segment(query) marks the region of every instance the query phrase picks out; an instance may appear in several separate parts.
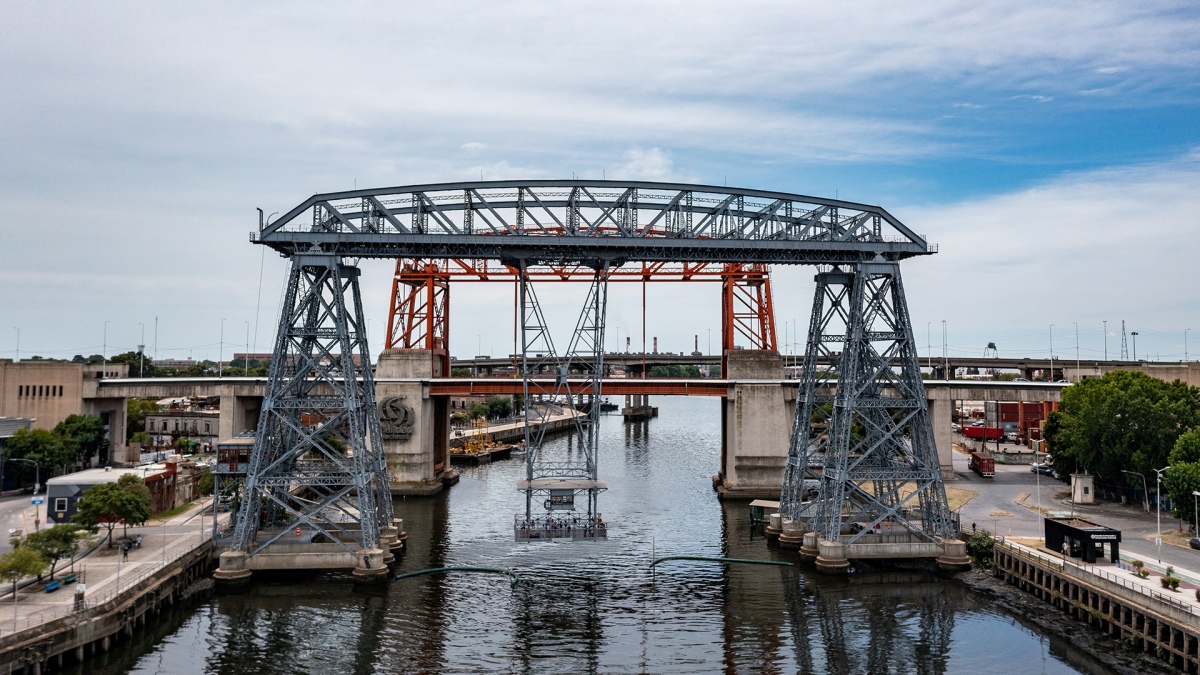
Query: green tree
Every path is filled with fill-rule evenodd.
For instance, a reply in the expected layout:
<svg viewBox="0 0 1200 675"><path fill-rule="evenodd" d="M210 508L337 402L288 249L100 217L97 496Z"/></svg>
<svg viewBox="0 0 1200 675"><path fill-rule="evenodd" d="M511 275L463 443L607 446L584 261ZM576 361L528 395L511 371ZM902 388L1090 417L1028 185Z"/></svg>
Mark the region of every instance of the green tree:
<svg viewBox="0 0 1200 675"><path fill-rule="evenodd" d="M1063 390L1061 408L1047 419L1046 435L1057 472L1063 473L1087 470L1096 475L1098 483L1129 484L1123 469L1145 474L1165 464L1180 435L1200 422L1200 389L1178 382L1168 383L1136 371L1115 371L1101 378L1087 379Z"/></svg>
<svg viewBox="0 0 1200 675"><path fill-rule="evenodd" d="M1169 462L1173 465L1179 463L1195 463L1200 462L1200 425L1187 431L1179 436L1169 456Z"/></svg>
<svg viewBox="0 0 1200 675"><path fill-rule="evenodd" d="M1190 462L1186 462L1171 465L1163 474L1163 486L1170 498L1173 514L1178 518L1194 526L1195 498L1192 493L1200 490L1200 463Z"/></svg>
<svg viewBox="0 0 1200 675"><path fill-rule="evenodd" d="M27 577L40 577L44 572L48 564L39 552L31 548L17 547L0 556L0 579L11 582L13 587L14 605L17 598L17 584L20 579Z"/></svg>
<svg viewBox="0 0 1200 675"><path fill-rule="evenodd" d="M460 412L454 412L450 417L450 423L455 426L461 426L466 424L469 422L469 418L467 414Z"/></svg>
<svg viewBox="0 0 1200 675"><path fill-rule="evenodd" d="M653 378L700 378L700 371L698 366L690 365L657 365L651 367L648 374Z"/></svg>
<svg viewBox="0 0 1200 675"><path fill-rule="evenodd" d="M143 523L149 518L151 509L149 491L137 476L132 477L141 484L141 490L136 490L131 483L110 483L93 486L86 491L77 503L77 512L72 519L75 523L94 530L103 527L107 530L107 544L112 545L112 531L118 524ZM127 476L122 476L122 482Z"/></svg>
<svg viewBox="0 0 1200 675"><path fill-rule="evenodd" d="M471 369L467 367L452 367L451 370L451 377L471 377Z"/></svg>
<svg viewBox="0 0 1200 675"><path fill-rule="evenodd" d="M129 439L130 443L137 443L143 446L149 446L152 442L153 439L151 433L144 431L140 431L131 435Z"/></svg>
<svg viewBox="0 0 1200 675"><path fill-rule="evenodd" d="M212 494L214 490L215 479L213 473L205 473L201 478L197 484L197 492L202 496L207 496Z"/></svg>
<svg viewBox="0 0 1200 675"><path fill-rule="evenodd" d="M490 397L486 401L486 405L488 412L488 417L492 419L504 418L509 416L512 412L512 399L509 397L495 395Z"/></svg>
<svg viewBox="0 0 1200 675"><path fill-rule="evenodd" d="M87 463L94 457L107 445L105 424L98 416L71 414L54 428L54 432L59 436L66 447L74 456L74 461Z"/></svg>
<svg viewBox="0 0 1200 675"><path fill-rule="evenodd" d="M990 568L993 560L994 539L988 531L981 529L973 533L967 543L968 552L971 558L978 564Z"/></svg>
<svg viewBox="0 0 1200 675"><path fill-rule="evenodd" d="M36 461L40 467L43 480L48 477L50 469L64 467L72 463L75 459L74 449L66 445L59 435L43 429L19 429L7 441L5 449L5 458L22 458ZM23 463L22 474L35 475L35 468Z"/></svg>
<svg viewBox="0 0 1200 675"><path fill-rule="evenodd" d="M127 403L127 421L128 433L130 440L135 433L146 431L145 422L147 415L157 413L160 409L157 403L153 400L137 399L130 398Z"/></svg>
<svg viewBox="0 0 1200 675"><path fill-rule="evenodd" d="M27 535L21 539L20 545L38 551L48 563L50 568L50 579L53 579L56 566L59 560L73 558L79 551L81 544L79 534L83 528L76 524L67 523L44 529Z"/></svg>
<svg viewBox="0 0 1200 675"><path fill-rule="evenodd" d="M488 405L478 402L474 402L470 407L468 413L471 419L481 419L479 418L487 419L489 412Z"/></svg>

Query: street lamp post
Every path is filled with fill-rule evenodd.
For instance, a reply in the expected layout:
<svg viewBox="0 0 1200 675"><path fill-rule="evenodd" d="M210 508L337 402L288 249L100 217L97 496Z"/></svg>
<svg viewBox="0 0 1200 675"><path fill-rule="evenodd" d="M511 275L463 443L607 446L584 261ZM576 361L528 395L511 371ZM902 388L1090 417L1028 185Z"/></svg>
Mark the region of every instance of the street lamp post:
<svg viewBox="0 0 1200 675"><path fill-rule="evenodd" d="M1192 493L1194 497L1194 514L1193 529L1200 537L1200 491L1193 491Z"/></svg>
<svg viewBox="0 0 1200 675"><path fill-rule="evenodd" d="M1041 467L1038 461L1038 456L1042 442L1042 438L1034 441L1034 461L1036 472L1035 472L1037 488L1037 508L1040 520L1044 521L1044 517L1041 506L1040 495L1040 483Z"/></svg>
<svg viewBox="0 0 1200 675"><path fill-rule="evenodd" d="M107 324L111 321L106 319L103 323L103 331L102 354L102 366L106 366L107 360Z"/></svg>
<svg viewBox="0 0 1200 675"><path fill-rule="evenodd" d="M219 349L218 368L218 378L222 377L223 369L223 328L225 320L222 317L220 327Z"/></svg>
<svg viewBox="0 0 1200 675"><path fill-rule="evenodd" d="M1054 381L1053 360L1053 328L1055 324L1051 323L1049 330L1050 340L1049 371L1049 375L1046 381L1050 382Z"/></svg>
<svg viewBox="0 0 1200 675"><path fill-rule="evenodd" d="M1121 472L1137 476L1142 479L1143 485L1144 507L1145 512L1149 513L1148 498L1148 489L1144 475L1136 472L1125 470L1121 470Z"/></svg>
<svg viewBox="0 0 1200 675"><path fill-rule="evenodd" d="M22 462L29 463L35 465L35 482L34 495L36 496L40 489L40 464L35 460L23 458L9 458L5 461ZM37 504L33 504L35 511L35 531L40 529L39 510ZM3 475L2 469L0 472L0 483L2 483ZM0 462L0 468L2 468L2 462Z"/></svg>
<svg viewBox="0 0 1200 675"><path fill-rule="evenodd" d="M145 327L144 323L139 322L139 326L141 327L141 340L138 346L139 358L139 378L144 377L144 355L145 341L144 339Z"/></svg>
<svg viewBox="0 0 1200 675"><path fill-rule="evenodd" d="M1133 357L1134 361L1137 361L1136 342L1136 338L1139 333L1134 330L1131 334L1133 341Z"/></svg>
<svg viewBox="0 0 1200 675"><path fill-rule="evenodd" d="M1170 468L1169 466L1161 469L1155 469L1156 475L1156 512L1157 528L1156 543L1158 562L1161 563L1161 496L1160 496L1162 472Z"/></svg>
<svg viewBox="0 0 1200 675"><path fill-rule="evenodd" d="M1184 334L1184 347L1185 365L1189 361L1188 354L1188 346L1187 335L1190 329L1185 329Z"/></svg>

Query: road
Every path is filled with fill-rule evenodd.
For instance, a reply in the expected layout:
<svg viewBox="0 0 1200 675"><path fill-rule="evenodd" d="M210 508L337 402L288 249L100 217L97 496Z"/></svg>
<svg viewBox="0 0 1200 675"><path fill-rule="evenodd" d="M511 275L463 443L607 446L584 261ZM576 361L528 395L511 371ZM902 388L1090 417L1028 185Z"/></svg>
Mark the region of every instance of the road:
<svg viewBox="0 0 1200 675"><path fill-rule="evenodd" d="M15 529L20 529L27 532L33 531L34 523L34 510L31 504L32 495L27 494L18 496L0 499L0 540L0 555L11 550L10 539L10 533ZM44 505L38 508L44 524L45 510Z"/></svg>
<svg viewBox="0 0 1200 675"><path fill-rule="evenodd" d="M968 469L968 457L958 452L954 452L954 469L957 479L945 482L948 487L963 488L979 493L961 509L961 526L968 532L973 525L1005 536L1028 537L1042 537L1043 533L1037 512L1039 476L1030 471L1028 465L1004 465L997 463L994 478L983 478ZM1200 573L1200 552L1163 542L1160 557L1154 543L1157 529L1154 509L1146 514L1141 504L1125 506L1115 502L1073 507L1076 514L1093 522L1122 531L1121 552L1151 563L1161 560L1163 565L1171 565ZM1068 484L1048 476L1040 476L1040 497L1043 510L1071 511ZM1165 511L1162 515L1162 528L1164 532L1178 529L1180 523Z"/></svg>

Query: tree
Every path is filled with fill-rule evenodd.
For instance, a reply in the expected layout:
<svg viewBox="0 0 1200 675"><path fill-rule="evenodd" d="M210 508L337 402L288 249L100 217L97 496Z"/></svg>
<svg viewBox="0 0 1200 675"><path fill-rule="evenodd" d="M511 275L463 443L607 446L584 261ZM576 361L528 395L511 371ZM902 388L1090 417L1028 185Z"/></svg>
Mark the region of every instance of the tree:
<svg viewBox="0 0 1200 675"><path fill-rule="evenodd" d="M74 461L87 463L101 451L107 445L105 424L98 416L71 414L54 428L54 433L59 436L66 447L74 456Z"/></svg>
<svg viewBox="0 0 1200 675"><path fill-rule="evenodd" d="M17 598L17 582L22 578L39 576L46 570L47 562L39 552L30 548L18 547L0 556L0 580L11 581L13 588L14 604Z"/></svg>
<svg viewBox="0 0 1200 675"><path fill-rule="evenodd" d="M470 406L468 413L471 419L487 418L489 411L487 404L476 402Z"/></svg>
<svg viewBox="0 0 1200 675"><path fill-rule="evenodd" d="M139 444L143 446L147 446L151 445L153 438L149 432L144 431L140 431L131 435L129 439L130 442Z"/></svg>
<svg viewBox="0 0 1200 675"><path fill-rule="evenodd" d="M469 421L467 414L460 412L454 412L450 417L450 421L451 425L456 426L461 426L467 424Z"/></svg>
<svg viewBox="0 0 1200 675"><path fill-rule="evenodd" d="M1166 463L1180 435L1200 423L1200 389L1178 382L1168 383L1136 371L1115 371L1101 378L1087 379L1063 390L1060 411L1050 414L1045 431L1057 473L1088 470L1097 476L1097 483L1134 485L1121 470L1147 474Z"/></svg>
<svg viewBox="0 0 1200 675"><path fill-rule="evenodd" d="M145 426L145 420L147 415L157 413L160 409L158 404L154 400L136 399L130 398L127 403L127 423L129 438L132 439L132 435L136 433L146 431Z"/></svg>
<svg viewBox="0 0 1200 675"><path fill-rule="evenodd" d="M141 483L142 491L136 491L129 482L123 485L119 482L97 485L89 488L77 502L77 512L72 519L75 523L94 530L101 526L106 527L108 544L112 544L112 532L116 525L123 523L143 523L149 518L151 509L149 490ZM133 476L133 480L141 481L137 477Z"/></svg>
<svg viewBox="0 0 1200 675"><path fill-rule="evenodd" d="M50 469L67 466L73 462L75 457L73 448L66 446L58 435L43 429L19 429L7 440L4 458L21 458L33 460L40 465L43 478L48 477ZM23 473L34 474L35 469L26 464Z"/></svg>
<svg viewBox="0 0 1200 675"><path fill-rule="evenodd" d="M495 395L490 397L486 400L486 404L489 418L495 419L508 417L512 412L512 402L510 397L506 397Z"/></svg>
<svg viewBox="0 0 1200 675"><path fill-rule="evenodd" d="M471 369L467 367L452 367L451 370L451 377L471 377Z"/></svg>
<svg viewBox="0 0 1200 675"><path fill-rule="evenodd" d="M1184 463L1195 463L1200 462L1200 426L1187 431L1179 436L1170 454L1169 460L1172 465Z"/></svg>
<svg viewBox="0 0 1200 675"><path fill-rule="evenodd" d="M214 490L215 479L213 473L205 473L201 478L197 484L197 492L202 496L207 496L212 494Z"/></svg>
<svg viewBox="0 0 1200 675"><path fill-rule="evenodd" d="M48 528L27 535L21 539L20 545L38 551L48 563L50 568L50 578L53 579L55 568L59 560L72 558L78 553L81 544L79 533L83 528L76 524L62 524Z"/></svg>
<svg viewBox="0 0 1200 675"><path fill-rule="evenodd" d="M1200 491L1200 463L1190 462L1185 462L1171 465L1163 474L1163 485L1170 499L1173 514L1179 519L1194 525L1195 501L1192 491Z"/></svg>

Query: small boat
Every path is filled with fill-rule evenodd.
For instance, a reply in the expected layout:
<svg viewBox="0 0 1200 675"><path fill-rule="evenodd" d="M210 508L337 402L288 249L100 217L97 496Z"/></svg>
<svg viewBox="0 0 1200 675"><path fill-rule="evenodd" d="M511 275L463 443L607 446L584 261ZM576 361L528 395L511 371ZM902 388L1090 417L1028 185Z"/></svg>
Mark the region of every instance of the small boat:
<svg viewBox="0 0 1200 675"><path fill-rule="evenodd" d="M620 407L618 404L610 402L606 397L600 404L600 412L614 412L620 409Z"/></svg>

